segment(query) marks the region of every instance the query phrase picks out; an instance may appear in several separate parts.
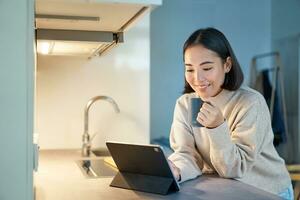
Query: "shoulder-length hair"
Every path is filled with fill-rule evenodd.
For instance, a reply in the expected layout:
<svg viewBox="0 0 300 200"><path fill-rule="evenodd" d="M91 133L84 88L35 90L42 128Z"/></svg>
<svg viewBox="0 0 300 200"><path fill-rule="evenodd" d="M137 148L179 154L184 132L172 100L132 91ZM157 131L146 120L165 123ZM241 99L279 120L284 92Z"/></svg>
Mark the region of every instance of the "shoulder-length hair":
<svg viewBox="0 0 300 200"><path fill-rule="evenodd" d="M228 41L222 32L214 28L208 27L210 28L200 29L191 34L185 42L183 48L183 59L184 61L184 56L187 49L196 45L200 45L214 52L221 58L224 64L228 56L232 61L232 65L230 71L226 73L223 85L221 87L228 90L236 90L242 85L244 78L243 73L236 57ZM185 84L183 93L190 93L194 91L185 79Z"/></svg>

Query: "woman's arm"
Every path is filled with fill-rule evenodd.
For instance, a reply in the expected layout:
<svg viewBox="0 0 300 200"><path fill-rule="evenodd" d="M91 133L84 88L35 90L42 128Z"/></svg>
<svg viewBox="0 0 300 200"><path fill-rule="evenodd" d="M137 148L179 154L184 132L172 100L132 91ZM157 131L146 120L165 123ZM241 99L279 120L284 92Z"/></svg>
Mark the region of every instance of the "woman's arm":
<svg viewBox="0 0 300 200"><path fill-rule="evenodd" d="M174 153L170 155L169 160L171 160L175 165L180 170L181 182L194 178L202 174L198 166L198 162L202 160L198 152L196 151L194 138L191 129L187 123L187 110L185 106L179 101L177 101L175 108L173 121L171 129L170 138L170 142L171 146L174 151Z"/></svg>
<svg viewBox="0 0 300 200"><path fill-rule="evenodd" d="M210 143L210 156L212 164L220 176L228 178L241 178L246 172L252 168L256 159L257 155L260 151L260 149L263 144L265 136L270 133L270 129L271 129L269 112L266 103L261 100L257 100L247 105L242 105L240 109L234 113L233 112L234 118L232 124L231 130L230 130L226 121L218 127L213 129L204 128L204 130L208 135Z"/></svg>

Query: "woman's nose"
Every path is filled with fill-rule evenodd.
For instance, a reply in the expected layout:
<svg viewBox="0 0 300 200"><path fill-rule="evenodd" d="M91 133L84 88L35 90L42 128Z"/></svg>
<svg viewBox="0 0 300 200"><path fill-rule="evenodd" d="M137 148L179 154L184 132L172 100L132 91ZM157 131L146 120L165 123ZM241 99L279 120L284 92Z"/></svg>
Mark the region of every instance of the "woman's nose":
<svg viewBox="0 0 300 200"><path fill-rule="evenodd" d="M193 75L195 75L194 79L197 81L202 81L206 79L204 78L202 73L199 71L198 71Z"/></svg>

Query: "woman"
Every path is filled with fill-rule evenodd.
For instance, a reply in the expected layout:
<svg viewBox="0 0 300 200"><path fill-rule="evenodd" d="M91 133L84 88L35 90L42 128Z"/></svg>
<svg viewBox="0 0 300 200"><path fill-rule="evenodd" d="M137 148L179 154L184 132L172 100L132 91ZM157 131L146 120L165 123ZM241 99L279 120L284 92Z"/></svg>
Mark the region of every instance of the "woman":
<svg viewBox="0 0 300 200"><path fill-rule="evenodd" d="M178 181L182 182L196 177L204 173L216 173L225 178L232 178L286 198L293 199L293 192L290 178L283 159L279 157L273 145L273 135L268 107L262 95L247 87L241 86L243 81L243 73L228 41L221 32L213 28L196 30L186 41L183 48L183 53L185 68L185 85L184 94L178 99L176 103L170 137L170 142L174 152L169 158L172 170ZM196 120L204 127L193 127L188 119L189 103L191 98L200 97L203 103Z"/></svg>

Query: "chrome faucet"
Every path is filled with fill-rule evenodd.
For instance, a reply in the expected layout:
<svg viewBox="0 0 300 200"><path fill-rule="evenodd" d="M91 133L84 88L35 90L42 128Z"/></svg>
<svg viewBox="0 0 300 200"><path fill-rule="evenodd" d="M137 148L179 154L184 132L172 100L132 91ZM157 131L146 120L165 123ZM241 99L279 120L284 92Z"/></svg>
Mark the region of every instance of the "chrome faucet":
<svg viewBox="0 0 300 200"><path fill-rule="evenodd" d="M90 136L88 131L89 113L89 109L94 102L98 100L105 100L111 103L113 106L117 114L118 113L120 112L119 108L117 104L111 97L105 96L96 96L92 98L91 98L86 105L85 109L84 110L84 132L82 138L82 143L83 141L82 148L82 156L86 157L90 156L91 150L91 145Z"/></svg>

